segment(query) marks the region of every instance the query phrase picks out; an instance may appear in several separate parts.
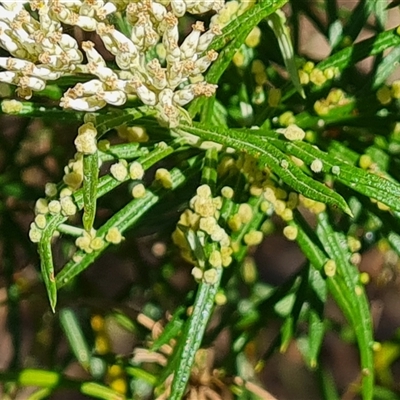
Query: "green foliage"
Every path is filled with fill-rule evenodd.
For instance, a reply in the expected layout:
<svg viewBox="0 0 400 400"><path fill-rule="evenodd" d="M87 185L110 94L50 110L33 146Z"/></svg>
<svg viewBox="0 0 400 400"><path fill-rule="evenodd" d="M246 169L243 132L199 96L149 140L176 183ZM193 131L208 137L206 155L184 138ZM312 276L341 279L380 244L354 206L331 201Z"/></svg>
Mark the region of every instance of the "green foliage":
<svg viewBox="0 0 400 400"><path fill-rule="evenodd" d="M159 108L143 104L133 95L121 106L108 105L92 112L66 111L53 104L71 84L91 81L85 73L61 77L26 101L15 101L3 95L2 112L19 116L21 121L15 129L15 143L10 145L5 134L0 136L4 161L0 177L3 262L7 290L8 324L16 351L9 370L0 373L5 398L11 398L24 386L40 387L29 398L48 399L56 390L71 389L93 398L105 399L268 398L258 374L271 357L295 344L320 383L320 398L337 399L341 392L321 358L325 335L332 332L357 346L360 362L359 377L346 388L366 400L400 397L390 369L400 354L397 338L381 344L376 342L366 286L371 278L358 270L360 255L372 249L400 254L400 175L398 171L400 148L400 81L391 80L400 59L400 28L386 30L387 4L383 1L359 1L353 13L328 0L320 2L261 0L255 3L235 3L220 36L215 37L209 47L220 54L204 75L207 83L219 85L216 93L195 98L187 108L179 107L179 122L166 126ZM50 354L58 349L58 333L68 342L68 355L58 360L54 354L41 363L30 365L19 360L21 322L17 322L20 301L44 297L44 293L15 280L18 249L22 246L31 261L36 250L27 240L24 228L15 228L13 201L30 206L40 194L19 176L19 168L44 167L49 155L58 167L46 173L46 179L60 182L46 186L46 198L37 201L29 235L39 252L41 275L53 315L42 302L38 306L46 316L37 323L40 333L53 337L47 347ZM267 284L259 275L253 251L275 230L298 245L306 260L297 272L280 285ZM88 268L100 266L105 253L133 261L142 276L117 297L92 298ZM300 15L312 21L331 46L331 54L323 60L307 60L299 51ZM129 334L138 345L132 354L116 354L112 349L111 327ZM47 132L48 152L32 158L21 156L21 148L41 132ZM227 333L229 352L214 364L214 342ZM118 11L107 19L129 36L128 16ZM73 358L85 373L83 380L73 379L64 372ZM325 311L331 297L346 319L338 322ZM264 328L279 325L271 344L262 346ZM173 278L183 270L191 282L177 289ZM361 73L357 63L373 55L373 67ZM74 142L78 151L70 162L64 144ZM143 238L154 247L143 254L135 243ZM375 32L371 38L354 42L366 26ZM162 244L161 255L155 256L154 245ZM106 66L116 70L113 59Z"/></svg>

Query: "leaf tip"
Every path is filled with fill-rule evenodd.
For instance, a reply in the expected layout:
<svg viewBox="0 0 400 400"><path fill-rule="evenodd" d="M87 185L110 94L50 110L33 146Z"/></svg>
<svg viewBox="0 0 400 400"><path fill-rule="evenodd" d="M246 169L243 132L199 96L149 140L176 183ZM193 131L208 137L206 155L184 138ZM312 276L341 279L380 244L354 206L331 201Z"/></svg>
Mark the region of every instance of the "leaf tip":
<svg viewBox="0 0 400 400"><path fill-rule="evenodd" d="M346 203L346 207L343 210L344 212L352 218L354 218L354 215L351 210L349 206Z"/></svg>

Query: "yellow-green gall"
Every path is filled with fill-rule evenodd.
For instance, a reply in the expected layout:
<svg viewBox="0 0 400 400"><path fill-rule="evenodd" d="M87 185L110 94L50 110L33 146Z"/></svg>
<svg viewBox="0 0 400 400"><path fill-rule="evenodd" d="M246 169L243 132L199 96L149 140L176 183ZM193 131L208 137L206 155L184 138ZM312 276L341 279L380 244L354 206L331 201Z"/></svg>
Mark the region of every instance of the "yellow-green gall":
<svg viewBox="0 0 400 400"><path fill-rule="evenodd" d="M252 186L251 184L249 191L252 196L258 197L262 195L263 193L263 188L257 185L253 184Z"/></svg>
<svg viewBox="0 0 400 400"><path fill-rule="evenodd" d="M35 214L47 214L49 210L48 209L48 202L47 200L43 198L40 198L36 201L35 206Z"/></svg>
<svg viewBox="0 0 400 400"><path fill-rule="evenodd" d="M289 111L287 111L285 112L279 116L278 121L281 126L289 126L293 124L295 124L295 118L293 112Z"/></svg>
<svg viewBox="0 0 400 400"><path fill-rule="evenodd" d="M90 235L86 232L84 232L82 236L78 237L75 241L75 245L80 249L86 252L87 253L91 253L92 251L91 247L90 249L90 244L92 239Z"/></svg>
<svg viewBox="0 0 400 400"><path fill-rule="evenodd" d="M317 100L314 104L314 111L320 116L324 116L328 114L330 110L328 102L325 100Z"/></svg>
<svg viewBox="0 0 400 400"><path fill-rule="evenodd" d="M196 192L199 197L207 198L211 197L212 194L211 189L209 185L203 184L197 188Z"/></svg>
<svg viewBox="0 0 400 400"><path fill-rule="evenodd" d="M234 232L236 232L240 230L242 226L242 220L239 214L233 214L228 220L228 225L230 229Z"/></svg>
<svg viewBox="0 0 400 400"><path fill-rule="evenodd" d="M306 71L302 70L299 70L299 76L300 84L303 85L308 85L310 81L310 79L309 75Z"/></svg>
<svg viewBox="0 0 400 400"><path fill-rule="evenodd" d="M280 103L282 95L281 90L277 88L270 88L268 92L268 105L273 108L277 108Z"/></svg>
<svg viewBox="0 0 400 400"><path fill-rule="evenodd" d="M155 174L155 178L158 182L162 183L161 184L164 188L168 189L172 188L173 184L172 178L170 173L167 169L163 168L158 168Z"/></svg>
<svg viewBox="0 0 400 400"><path fill-rule="evenodd" d="M239 207L238 212L237 212L241 219L242 223L246 224L246 223L250 222L253 217L253 210L251 206L247 203L241 203Z"/></svg>
<svg viewBox="0 0 400 400"><path fill-rule="evenodd" d="M105 240L113 244L120 244L123 239L123 237L121 233L117 227L113 227L109 229L105 237Z"/></svg>
<svg viewBox="0 0 400 400"><path fill-rule="evenodd" d="M216 210L220 210L222 207L223 203L221 195L216 197L212 199L213 204L216 209Z"/></svg>
<svg viewBox="0 0 400 400"><path fill-rule="evenodd" d="M293 220L293 213L292 209L288 208L284 208L286 209L280 214L281 218L285 221L289 221Z"/></svg>
<svg viewBox="0 0 400 400"><path fill-rule="evenodd" d="M113 164L110 168L110 172L113 177L118 181L122 182L123 181L127 178L128 174L127 164L126 160L121 160L117 163Z"/></svg>
<svg viewBox="0 0 400 400"><path fill-rule="evenodd" d="M96 139L97 131L93 124L94 123L89 122L82 125L78 130L78 135L75 140L74 143L78 152L85 154L94 154L97 150L97 141Z"/></svg>
<svg viewBox="0 0 400 400"><path fill-rule="evenodd" d="M109 150L111 146L111 144L109 140L104 139L99 141L98 140L97 146L99 150L105 152Z"/></svg>
<svg viewBox="0 0 400 400"><path fill-rule="evenodd" d="M218 226L216 219L213 217L204 217L199 219L199 229L205 232L210 235L211 235L214 233Z"/></svg>
<svg viewBox="0 0 400 400"><path fill-rule="evenodd" d="M60 199L64 197L67 197L72 195L72 191L71 188L67 187L63 188L60 192Z"/></svg>
<svg viewBox="0 0 400 400"><path fill-rule="evenodd" d="M62 198L61 197L60 202L62 214L66 216L70 216L75 215L77 211L77 207L73 201L72 197L68 196L66 196Z"/></svg>
<svg viewBox="0 0 400 400"><path fill-rule="evenodd" d="M371 157L367 154L362 154L359 160L359 164L361 168L366 169L367 169L372 165L373 161Z"/></svg>
<svg viewBox="0 0 400 400"><path fill-rule="evenodd" d="M323 71L317 68L315 68L310 72L309 77L310 75L310 81L316 85L317 86L322 86L327 80L326 76L324 75Z"/></svg>
<svg viewBox="0 0 400 400"><path fill-rule="evenodd" d="M221 255L222 259L226 258L231 256L233 252L232 248L229 246L222 246L220 250ZM225 267L224 263L223 264Z"/></svg>
<svg viewBox="0 0 400 400"><path fill-rule="evenodd" d="M285 138L292 141L297 140L303 140L305 136L305 133L303 129L294 124L291 124L285 129L284 134Z"/></svg>
<svg viewBox="0 0 400 400"><path fill-rule="evenodd" d="M392 95L390 87L384 86L377 90L376 96L379 102L383 105L387 105L391 103L392 99Z"/></svg>
<svg viewBox="0 0 400 400"><path fill-rule="evenodd" d="M324 265L324 271L327 277L333 277L336 273L337 266L335 261L331 259L329 259Z"/></svg>
<svg viewBox="0 0 400 400"><path fill-rule="evenodd" d="M132 180L141 180L143 177L145 172L143 166L139 162L135 161L133 162L132 162L129 168L129 175Z"/></svg>
<svg viewBox="0 0 400 400"><path fill-rule="evenodd" d="M190 204L191 208L200 216L203 217L207 217L214 216L216 209L215 205L214 205L211 197L207 198L196 195L192 200L191 198Z"/></svg>
<svg viewBox="0 0 400 400"><path fill-rule="evenodd" d="M23 108L23 103L19 101L15 100L3 100L1 104L1 108L3 113L12 115L21 113L21 112Z"/></svg>
<svg viewBox="0 0 400 400"><path fill-rule="evenodd" d="M146 193L146 189L144 185L140 183L134 186L131 191L132 197L136 199L144 197L144 196Z"/></svg>
<svg viewBox="0 0 400 400"><path fill-rule="evenodd" d="M242 264L241 272L244 282L248 284L253 284L257 279L257 269L256 264L254 258L250 257L246 257L243 263Z"/></svg>
<svg viewBox="0 0 400 400"><path fill-rule="evenodd" d="M49 183L51 182L47 183L46 182L45 189L45 193L47 197L53 197L57 195L57 185L54 183Z"/></svg>
<svg viewBox="0 0 400 400"><path fill-rule="evenodd" d="M37 226L39 229L43 229L45 228L47 223L46 216L43 214L39 214L35 217L34 221Z"/></svg>
<svg viewBox="0 0 400 400"><path fill-rule="evenodd" d="M42 234L42 231L39 229L38 228L35 223L31 223L29 232L29 236L30 240L34 243L36 243L40 242Z"/></svg>
<svg viewBox="0 0 400 400"><path fill-rule="evenodd" d="M274 204L276 200L276 197L274 189L270 187L267 187L265 190L263 195L266 200Z"/></svg>
<svg viewBox="0 0 400 400"><path fill-rule="evenodd" d="M248 47L253 48L257 46L260 42L261 35L261 31L259 27L257 26L255 27L254 27L245 40L245 43Z"/></svg>
<svg viewBox="0 0 400 400"><path fill-rule="evenodd" d="M224 292L222 291L218 291L215 296L215 298L214 300L216 305L217 305L221 306L226 304L227 302L227 298Z"/></svg>
<svg viewBox="0 0 400 400"><path fill-rule="evenodd" d="M200 219L200 216L196 214L191 210L190 209L186 209L181 215L179 220L179 224L182 225L189 227L197 227Z"/></svg>
<svg viewBox="0 0 400 400"><path fill-rule="evenodd" d="M216 242L220 242L221 246L222 245L225 243L229 244L229 237L223 228L218 225L217 225L213 231L211 235L211 239Z"/></svg>
<svg viewBox="0 0 400 400"><path fill-rule="evenodd" d="M144 127L140 126L138 126L128 127L124 125L116 129L118 133L118 134L121 138L126 140L130 142L144 143L148 141L149 137Z"/></svg>
<svg viewBox="0 0 400 400"><path fill-rule="evenodd" d="M396 99L400 99L400 80L396 80L392 83L391 88L391 94L392 98Z"/></svg>
<svg viewBox="0 0 400 400"><path fill-rule="evenodd" d="M347 242L349 249L352 253L355 252L359 251L361 248L361 241L356 238L352 236L348 236L347 238Z"/></svg>
<svg viewBox="0 0 400 400"><path fill-rule="evenodd" d="M281 216L284 211L286 208L286 203L282 200L276 200L273 204L275 211L277 215Z"/></svg>
<svg viewBox="0 0 400 400"><path fill-rule="evenodd" d="M297 240L296 239L298 234L298 230L297 227L293 226L287 226L283 229L283 233L286 238L291 241Z"/></svg>
<svg viewBox="0 0 400 400"><path fill-rule="evenodd" d="M222 257L220 252L216 250L213 250L210 255L208 260L210 265L215 268L219 268L222 267Z"/></svg>
<svg viewBox="0 0 400 400"><path fill-rule="evenodd" d="M83 181L83 176L81 173L73 172L69 172L63 176L63 182L68 186L74 190L77 190L81 185Z"/></svg>
<svg viewBox="0 0 400 400"><path fill-rule="evenodd" d="M59 201L57 200L51 200L48 205L48 209L50 213L50 214L55 215L60 213L61 211L61 205Z"/></svg>
<svg viewBox="0 0 400 400"><path fill-rule="evenodd" d="M326 101L330 104L335 105L340 104L344 99L345 101L345 94L343 90L339 89L332 89L329 93L326 99Z"/></svg>
<svg viewBox="0 0 400 400"><path fill-rule="evenodd" d="M324 70L323 71L324 76L329 80L333 79L335 77L336 73L335 68L331 67L328 68Z"/></svg>
<svg viewBox="0 0 400 400"><path fill-rule="evenodd" d="M359 277L360 281L360 283L362 283L364 285L368 284L370 281L370 275L366 272L361 272Z"/></svg>
<svg viewBox="0 0 400 400"><path fill-rule="evenodd" d="M102 238L98 237L95 237L90 243L90 248L94 250L99 250L103 248L105 244Z"/></svg>
<svg viewBox="0 0 400 400"><path fill-rule="evenodd" d="M214 284L217 282L218 278L218 273L216 269L214 268L212 268L205 271L204 270L203 277L203 281L208 284Z"/></svg>
<svg viewBox="0 0 400 400"><path fill-rule="evenodd" d="M224 198L228 199L232 199L234 195L234 191L231 187L227 186L224 186L221 190L221 194Z"/></svg>
<svg viewBox="0 0 400 400"><path fill-rule="evenodd" d="M314 159L310 166L311 170L315 173L320 173L322 171L323 167L323 162L319 159Z"/></svg>
<svg viewBox="0 0 400 400"><path fill-rule="evenodd" d="M244 236L244 243L248 245L249 246L255 246L261 243L263 239L263 233L260 231L252 230Z"/></svg>
<svg viewBox="0 0 400 400"><path fill-rule="evenodd" d="M239 49L240 50L236 52L233 57L232 60L235 65L240 68L241 67L245 65L246 58L242 51Z"/></svg>
<svg viewBox="0 0 400 400"><path fill-rule="evenodd" d="M313 62L309 61L305 63L303 67L303 70L308 73L311 73L315 66L315 64Z"/></svg>
<svg viewBox="0 0 400 400"><path fill-rule="evenodd" d="M194 267L191 272L192 276L194 277L196 281L200 281L203 277L203 270L197 267Z"/></svg>
<svg viewBox="0 0 400 400"><path fill-rule="evenodd" d="M294 209L297 207L299 201L298 194L294 192L290 192L288 196L288 199L286 203L286 207L293 210Z"/></svg>

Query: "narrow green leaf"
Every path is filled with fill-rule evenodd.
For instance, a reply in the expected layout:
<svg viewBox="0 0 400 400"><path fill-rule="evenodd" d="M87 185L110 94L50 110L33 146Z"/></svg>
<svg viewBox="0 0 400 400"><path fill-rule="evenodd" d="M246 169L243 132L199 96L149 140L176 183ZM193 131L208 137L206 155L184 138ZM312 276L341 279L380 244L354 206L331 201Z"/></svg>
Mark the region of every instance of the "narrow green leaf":
<svg viewBox="0 0 400 400"><path fill-rule="evenodd" d="M309 317L308 336L308 343L307 360L310 367L314 369L318 363L317 361L320 351L325 333L325 326L323 318L323 315L313 309L308 312L310 313Z"/></svg>
<svg viewBox="0 0 400 400"><path fill-rule="evenodd" d="M344 310L341 306L343 312L348 318L355 332L359 346L361 358L362 376L362 386L361 390L364 400L369 400L373 398L374 375L373 354L372 346L373 344L373 331L371 318L368 301L363 287L359 281L359 271L348 260L350 255L345 238L341 235L333 230L325 213L321 213L318 217L317 233L327 252L335 262L337 267L337 272L330 280L339 285L341 290L350 304Z"/></svg>
<svg viewBox="0 0 400 400"><path fill-rule="evenodd" d="M181 332L184 322L182 318L186 311L185 307L180 306L174 313L172 319L168 322L160 336L154 341L150 349L152 351L156 351L166 344L169 344L172 339L173 339Z"/></svg>
<svg viewBox="0 0 400 400"><path fill-rule="evenodd" d="M209 129L201 128L196 124L193 126L180 126L176 131L183 136L188 133L197 136L203 140L210 140L235 149L235 150L250 154L258 160L262 169L268 167L275 173L288 185L300 193L307 197L317 201L336 206L351 216L351 212L345 201L341 196L324 185L308 176L285 154L271 143L270 139L255 135L254 131L245 129L240 131L216 129Z"/></svg>
<svg viewBox="0 0 400 400"><path fill-rule="evenodd" d="M37 369L23 369L19 374L17 381L19 385L24 386L36 386L50 388L55 387L60 383L61 377L59 373L53 371L49 371Z"/></svg>
<svg viewBox="0 0 400 400"><path fill-rule="evenodd" d="M238 17L230 21L228 25L224 27L222 35L215 38L212 43L211 48L215 50L218 50L224 47L230 42L235 39L240 31L245 29L247 30L250 26L250 31L255 26L263 19L278 9L282 8L289 0L262 0L251 7L244 13Z"/></svg>
<svg viewBox="0 0 400 400"><path fill-rule="evenodd" d="M223 48L219 55L218 59L213 63L207 73L206 78L209 83L218 83L219 79L230 63L235 53L237 52L251 30L261 22L265 18L286 4L288 0L262 0L251 7L239 17L234 19L223 30L223 34L213 41L211 48L215 50ZM198 113L203 106L205 108L202 113L202 121L211 121L214 109L215 97L210 99L198 98L190 105L189 112L192 117Z"/></svg>
<svg viewBox="0 0 400 400"><path fill-rule="evenodd" d="M318 372L318 376L320 381L320 385L322 394L322 398L325 400L339 400L342 398L339 395L334 378L328 370L324 368L319 368Z"/></svg>
<svg viewBox="0 0 400 400"><path fill-rule="evenodd" d="M322 172L333 174L335 179L356 191L371 198L379 201L396 211L400 211L400 184L383 176L379 176L368 172L360 168L355 167L335 158L305 142L286 142L285 149L291 154L299 158L310 165L315 159L319 159L323 162ZM271 139L274 144L281 146L283 141Z"/></svg>
<svg viewBox="0 0 400 400"><path fill-rule="evenodd" d="M215 194L217 179L218 154L218 150L214 147L207 150L205 155L203 168L202 173L202 184L207 184L211 189L211 193Z"/></svg>
<svg viewBox="0 0 400 400"><path fill-rule="evenodd" d="M51 394L53 390L49 388L43 388L36 391L27 397L27 400L41 400L48 399Z"/></svg>
<svg viewBox="0 0 400 400"><path fill-rule="evenodd" d="M83 160L83 201L84 205L83 207L84 211L82 220L84 228L89 233L93 227L93 225L96 213L96 207L98 179L99 170L98 159L98 154L97 150L94 154L84 155Z"/></svg>
<svg viewBox="0 0 400 400"><path fill-rule="evenodd" d="M197 158L188 159L188 167L182 170L175 168L170 171L173 184L172 189L165 189L158 187L148 189L143 197L138 199L134 199L118 212L111 217L97 232L97 237L104 237L110 228L115 227L122 233L139 221L141 217L165 196L185 182L193 174L197 172L195 166L199 166ZM74 277L90 266L93 262L110 244L106 241L100 250L96 250L89 254L82 251L75 253L81 258L77 261L72 260L67 263L57 276L56 281L59 288L65 285Z"/></svg>
<svg viewBox="0 0 400 400"><path fill-rule="evenodd" d="M400 52L400 45L392 49L389 54L385 55L381 62L376 70L372 88L376 89L385 83L392 73L399 68Z"/></svg>
<svg viewBox="0 0 400 400"><path fill-rule="evenodd" d="M170 400L181 400L190 377L191 371L195 358L196 352L200 348L204 333L213 309L215 296L219 288L220 281L222 276L222 268L216 269L217 275L217 279L214 284L210 284L203 282L200 284L194 304L192 314L187 322L182 336L180 340L183 344L182 348L179 355L179 363L175 372L172 385Z"/></svg>
<svg viewBox="0 0 400 400"><path fill-rule="evenodd" d="M326 251L335 260L338 270L333 277L327 277L326 281L328 289L339 306L356 333L361 355L361 362L363 370L363 395L365 400L372 399L372 390L374 378L372 348L372 325L367 301L364 290L354 278L357 273L357 269L347 261L346 255L342 253L343 248L346 244L337 240L335 233L329 225L324 216L319 218L324 222L324 229L319 226L318 237L315 236L315 232L309 227L299 213L296 212L294 221L290 221L290 225L295 226L298 231L296 240L303 252L317 270L322 271L327 260ZM323 241L325 248L321 248L320 240Z"/></svg>
<svg viewBox="0 0 400 400"><path fill-rule="evenodd" d="M145 155L149 153L149 149L146 147L140 147L140 143L133 142L131 143L125 143L112 146L107 150L103 152L99 152L101 162L109 161L122 158L128 160L135 159Z"/></svg>
<svg viewBox="0 0 400 400"><path fill-rule="evenodd" d="M332 67L336 67L341 71L354 64L370 56L374 56L379 54L391 47L395 47L400 46L400 35L397 34L395 29L393 29L379 34L371 38L361 41L340 51L320 62L317 66L318 68L323 70Z"/></svg>
<svg viewBox="0 0 400 400"><path fill-rule="evenodd" d="M89 113L85 115L85 122L92 122L96 126L97 134L97 139L101 138L103 135L112 129L127 123L131 123L136 120L145 117L154 116L156 112L153 107L144 106L133 108L128 108L121 110L116 110L111 114L103 114Z"/></svg>
<svg viewBox="0 0 400 400"><path fill-rule="evenodd" d="M283 59L291 80L295 88L302 97L305 98L304 90L300 83L298 70L295 61L294 52L289 29L287 25L287 21L285 15L281 10L277 10L277 11L269 15L267 19L269 25L273 31L277 39Z"/></svg>
<svg viewBox="0 0 400 400"><path fill-rule="evenodd" d="M81 384L80 390L82 394L104 400L124 400L127 398L121 394L110 388L95 382L86 382Z"/></svg>
<svg viewBox="0 0 400 400"><path fill-rule="evenodd" d="M85 370L89 370L91 358L91 354L90 350L83 333L79 322L77 317L72 309L68 308L60 309L60 315L59 315L61 326L67 338L69 344L74 355L77 360Z"/></svg>
<svg viewBox="0 0 400 400"><path fill-rule="evenodd" d="M59 223L63 222L65 218L61 215L57 215L49 219L45 228L42 233L41 239L38 245L38 251L40 256L41 266L41 273L46 287L47 293L52 311L55 312L55 309L57 301L57 291L54 270L51 242L53 234L57 227Z"/></svg>

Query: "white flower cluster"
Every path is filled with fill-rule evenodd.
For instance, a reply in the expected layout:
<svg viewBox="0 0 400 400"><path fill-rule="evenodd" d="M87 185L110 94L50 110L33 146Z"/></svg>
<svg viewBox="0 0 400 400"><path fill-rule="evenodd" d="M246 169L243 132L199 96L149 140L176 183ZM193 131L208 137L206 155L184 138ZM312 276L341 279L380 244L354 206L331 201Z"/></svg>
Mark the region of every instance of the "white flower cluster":
<svg viewBox="0 0 400 400"><path fill-rule="evenodd" d="M125 103L129 95L135 95L145 104L156 108L160 122L168 126L175 126L179 121L181 108L198 96L212 96L217 86L205 83L203 74L217 57L217 52L207 49L214 37L221 33L217 23L206 30L202 21L195 22L189 35L182 41L179 36L178 21L185 13L198 14L213 10L217 12L224 7L225 1L159 0L128 1L80 0L32 0L28 2L18 1L5 1L0 3L0 46L9 52L12 57L0 57L0 67L6 71L0 71L0 82L16 85L19 96L29 100L33 91L44 90L47 81L55 80L64 75L88 73L97 77L68 89L61 100L61 106L81 111L96 111L107 104L118 106ZM77 41L63 30L64 25L78 27L86 31L96 32L106 48L114 57L118 69L109 68L103 57L95 48L95 44L89 41L80 44L86 58L86 63ZM109 23L108 18L113 12L125 19L128 36ZM164 53L164 60L154 54Z"/></svg>

